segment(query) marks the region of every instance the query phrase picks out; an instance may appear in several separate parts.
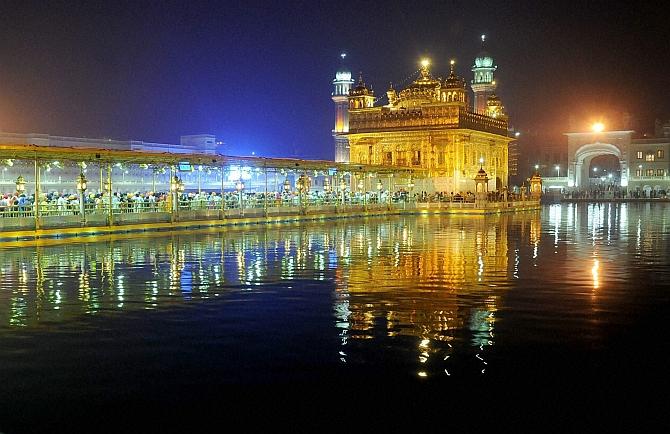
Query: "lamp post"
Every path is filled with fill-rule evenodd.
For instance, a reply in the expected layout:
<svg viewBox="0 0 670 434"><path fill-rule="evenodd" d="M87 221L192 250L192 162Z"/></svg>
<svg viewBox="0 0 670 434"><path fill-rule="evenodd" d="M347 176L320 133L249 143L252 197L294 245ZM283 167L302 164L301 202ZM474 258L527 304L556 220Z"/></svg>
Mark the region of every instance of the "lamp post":
<svg viewBox="0 0 670 434"><path fill-rule="evenodd" d="M240 212L242 212L243 205L242 192L245 187L245 186L241 179L238 179L235 185L235 187L238 192L239 204Z"/></svg>
<svg viewBox="0 0 670 434"><path fill-rule="evenodd" d="M415 185L412 177L410 175L410 177L407 184L408 189L408 199L411 199L410 195L411 196L412 189L413 189ZM408 200L404 201L407 202L407 201Z"/></svg>
<svg viewBox="0 0 670 434"><path fill-rule="evenodd" d="M177 175L172 177L170 184L170 189L172 193L173 203L173 212L177 212L179 208L179 193L184 192L184 185L182 181Z"/></svg>
<svg viewBox="0 0 670 434"><path fill-rule="evenodd" d="M80 213L82 225L86 224L85 223L85 207L84 203L85 199L84 194L87 188L87 180L82 171L76 180L76 187L80 194L80 198L79 202L80 206Z"/></svg>
<svg viewBox="0 0 670 434"><path fill-rule="evenodd" d="M345 202L345 199L346 183L344 179L344 177L342 177L339 184L341 192L342 198L342 203L344 206Z"/></svg>
<svg viewBox="0 0 670 434"><path fill-rule="evenodd" d="M19 195L20 195L25 192L25 186L26 182L23 176L19 175L15 182L16 184L16 190L18 194Z"/></svg>
<svg viewBox="0 0 670 434"><path fill-rule="evenodd" d="M309 190L311 182L309 178L304 174L302 174L298 179L297 184L297 188L299 195L299 206L301 206L302 208L303 202L303 195Z"/></svg>
<svg viewBox="0 0 670 434"><path fill-rule="evenodd" d="M356 185L356 188L358 192L358 194L363 196L363 202L365 205L365 198L364 183L363 179L359 179L359 180Z"/></svg>

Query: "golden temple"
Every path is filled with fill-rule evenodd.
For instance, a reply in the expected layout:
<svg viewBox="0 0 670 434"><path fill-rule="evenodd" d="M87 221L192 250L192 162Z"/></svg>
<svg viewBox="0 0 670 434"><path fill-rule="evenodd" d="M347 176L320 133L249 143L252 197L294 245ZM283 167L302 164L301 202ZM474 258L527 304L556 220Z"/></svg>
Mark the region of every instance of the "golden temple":
<svg viewBox="0 0 670 434"><path fill-rule="evenodd" d="M475 74L471 86L475 101L471 105L469 90L465 80L457 74L455 61L450 62L450 73L446 79L432 77L429 59L422 60L417 79L404 89L398 91L391 86L386 93L387 105L374 105L378 99L371 88L366 85L361 74L356 85L347 90L348 110L344 128L338 111L334 133L336 145L341 147L345 138L350 163L421 168L428 171L429 176L422 189L428 192L460 192L475 191L474 179L479 169L483 168L489 177L488 191L501 190L508 182L508 147L514 139L508 135L508 122L501 100L494 92L496 85L492 74L496 68L490 55L483 50L475 60L472 70ZM336 104L342 104L342 95L332 95ZM333 83L341 86L341 82L336 79Z"/></svg>

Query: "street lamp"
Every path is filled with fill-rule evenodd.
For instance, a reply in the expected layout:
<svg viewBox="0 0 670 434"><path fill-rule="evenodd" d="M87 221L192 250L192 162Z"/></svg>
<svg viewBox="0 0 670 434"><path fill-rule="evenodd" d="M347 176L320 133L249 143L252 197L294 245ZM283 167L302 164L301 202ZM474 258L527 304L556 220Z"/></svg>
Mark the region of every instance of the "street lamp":
<svg viewBox="0 0 670 434"><path fill-rule="evenodd" d="M19 195L23 193L25 190L25 184L26 184L25 180L23 176L19 175L15 182L16 184L16 190Z"/></svg>
<svg viewBox="0 0 670 434"><path fill-rule="evenodd" d="M283 183L283 188L286 193L289 193L291 189L291 184L287 177Z"/></svg>
<svg viewBox="0 0 670 434"><path fill-rule="evenodd" d="M179 193L184 192L184 185L182 181L179 177L175 175L172 178L170 182L170 189L172 193L173 199L173 211L177 211L179 206Z"/></svg>
<svg viewBox="0 0 670 434"><path fill-rule="evenodd" d="M311 183L311 181L309 177L308 177L304 174L302 174L298 179L297 183L297 187L299 195L299 205L302 206L303 200L303 195L309 190Z"/></svg>
<svg viewBox="0 0 670 434"><path fill-rule="evenodd" d="M297 188L300 194L304 193L308 191L311 185L311 183L310 178L303 174L298 178L297 184Z"/></svg>
<svg viewBox="0 0 670 434"><path fill-rule="evenodd" d="M239 206L240 210L242 210L243 204L242 195L242 191L245 187L245 186L241 179L238 179L235 185L236 190L238 191L239 201Z"/></svg>
<svg viewBox="0 0 670 434"><path fill-rule="evenodd" d="M76 180L76 187L80 194L80 213L83 224L85 221L84 193L87 188L87 180L82 171Z"/></svg>
<svg viewBox="0 0 670 434"><path fill-rule="evenodd" d="M405 201L406 203L410 198L411 192L415 185L415 184L412 177L410 175L410 177L407 184L408 190L408 195Z"/></svg>

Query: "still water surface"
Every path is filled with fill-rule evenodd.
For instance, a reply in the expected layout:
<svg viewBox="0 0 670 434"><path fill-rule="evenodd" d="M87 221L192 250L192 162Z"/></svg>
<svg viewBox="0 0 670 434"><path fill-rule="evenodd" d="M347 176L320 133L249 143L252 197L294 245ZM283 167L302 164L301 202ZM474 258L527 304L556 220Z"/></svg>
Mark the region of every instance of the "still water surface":
<svg viewBox="0 0 670 434"><path fill-rule="evenodd" d="M665 313L670 297L670 206L662 204L565 204L548 206L541 211L489 217L425 216L333 221L311 224L249 227L239 230L154 234L89 242L66 242L0 250L0 420L15 428L51 420L44 410L103 407L124 402L160 402L221 394L230 387L325 385L387 384L394 383L447 386L459 383L498 384L521 379L533 381L550 378L577 384L595 376L614 382L645 376L664 378L661 355L669 349Z"/></svg>

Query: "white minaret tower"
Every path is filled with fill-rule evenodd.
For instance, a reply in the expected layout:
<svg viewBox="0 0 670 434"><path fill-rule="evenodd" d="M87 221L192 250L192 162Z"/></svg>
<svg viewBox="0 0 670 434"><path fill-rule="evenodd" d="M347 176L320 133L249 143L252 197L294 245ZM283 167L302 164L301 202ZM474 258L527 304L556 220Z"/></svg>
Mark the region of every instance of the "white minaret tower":
<svg viewBox="0 0 670 434"><path fill-rule="evenodd" d="M482 34L481 38L482 42L482 50L475 59L472 69L474 73L474 78L470 84L474 94L474 110L479 113L485 114L487 109L487 101L489 96L493 95L496 88L496 84L494 78L494 72L497 68L492 57L484 48L486 36Z"/></svg>
<svg viewBox="0 0 670 434"><path fill-rule="evenodd" d="M337 72L333 82L334 90L332 94L332 99L335 104L336 113L335 114L335 123L333 131L333 135L335 144L335 162L350 162L350 156L348 139L345 134L349 131L349 125L348 100L349 92L354 81L351 77L351 72L344 65L344 60L347 54L343 52L340 56L342 60L342 64Z"/></svg>

